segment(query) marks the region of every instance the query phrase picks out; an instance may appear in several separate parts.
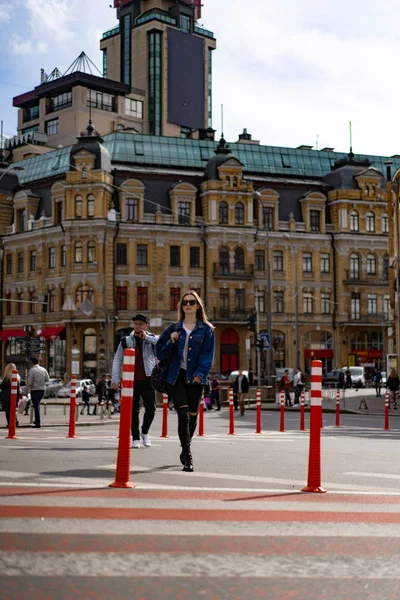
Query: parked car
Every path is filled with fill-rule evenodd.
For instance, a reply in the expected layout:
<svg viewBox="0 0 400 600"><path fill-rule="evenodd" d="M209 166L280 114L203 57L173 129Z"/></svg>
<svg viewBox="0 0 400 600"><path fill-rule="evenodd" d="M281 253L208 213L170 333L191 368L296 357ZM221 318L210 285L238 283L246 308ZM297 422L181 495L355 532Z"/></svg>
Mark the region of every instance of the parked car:
<svg viewBox="0 0 400 600"><path fill-rule="evenodd" d="M343 367L342 371L346 372L349 368L351 374L352 386L358 388L362 387L366 387L365 367L354 366L350 366L352 367Z"/></svg>
<svg viewBox="0 0 400 600"><path fill-rule="evenodd" d="M82 393L82 387L86 386L90 394L95 394L96 390L93 381L90 379L77 379L76 386L76 393L77 397L80 397ZM70 381L68 384L60 388L57 393L58 397L66 398L70 397L71 390L71 386Z"/></svg>
<svg viewBox="0 0 400 600"><path fill-rule="evenodd" d="M64 386L64 383L62 379L52 378L45 384L45 390L44 397L46 398L53 397L57 396L57 392Z"/></svg>
<svg viewBox="0 0 400 600"><path fill-rule="evenodd" d="M341 376L343 376L343 371L340 369L335 369L325 374L323 377L322 383L323 387L338 387L339 385ZM344 382L344 377L342 380L342 386Z"/></svg>

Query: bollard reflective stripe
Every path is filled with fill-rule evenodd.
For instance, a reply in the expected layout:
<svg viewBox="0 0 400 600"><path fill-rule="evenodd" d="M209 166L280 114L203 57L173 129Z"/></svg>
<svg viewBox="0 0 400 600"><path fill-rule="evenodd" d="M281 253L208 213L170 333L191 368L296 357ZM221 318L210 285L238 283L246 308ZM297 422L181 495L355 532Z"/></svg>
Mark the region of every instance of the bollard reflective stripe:
<svg viewBox="0 0 400 600"><path fill-rule="evenodd" d="M322 493L327 491L321 485L321 435L322 413L322 363L319 359L312 362L310 413L310 437L309 452L308 475L308 482L306 487L301 490L304 492L315 492Z"/></svg>
<svg viewBox="0 0 400 600"><path fill-rule="evenodd" d="M384 430L389 430L389 393L390 392L386 391L385 396L385 413L384 426Z"/></svg>
<svg viewBox="0 0 400 600"><path fill-rule="evenodd" d="M160 437L164 438L168 438L168 396L167 394L163 394L163 407L162 428L162 433Z"/></svg>
<svg viewBox="0 0 400 600"><path fill-rule="evenodd" d="M204 434L204 392L203 390L200 403L199 412L199 429L198 436L203 438Z"/></svg>
<svg viewBox="0 0 400 600"><path fill-rule="evenodd" d="M135 361L135 349L126 348L124 352L122 381L120 417L118 450L115 481L109 485L109 487L126 488L134 488L134 484L129 481L130 477L130 446L131 432L132 412L134 385Z"/></svg>
<svg viewBox="0 0 400 600"><path fill-rule="evenodd" d="M339 387L336 391L336 419L335 426L338 427L340 426L340 390Z"/></svg>
<svg viewBox="0 0 400 600"><path fill-rule="evenodd" d="M76 428L75 423L76 417L75 412L76 414L76 375L72 375L70 386L70 407L69 428L69 432L66 438L76 438Z"/></svg>
<svg viewBox="0 0 400 600"><path fill-rule="evenodd" d="M12 370L11 383L10 407L10 411L8 433L5 439L19 439L16 435L16 415L17 401L18 379L18 373L16 369Z"/></svg>
<svg viewBox="0 0 400 600"><path fill-rule="evenodd" d="M300 400L300 431L304 431L305 429L305 413L304 415L305 409L305 394L304 389L301 393Z"/></svg>
<svg viewBox="0 0 400 600"><path fill-rule="evenodd" d="M233 394L233 390L231 387L229 390L229 431L228 435L234 435L234 409Z"/></svg>
<svg viewBox="0 0 400 600"><path fill-rule="evenodd" d="M285 392L282 390L280 393L280 427L279 432L284 432L285 431L284 427L284 423L285 417L284 419L285 409Z"/></svg>
<svg viewBox="0 0 400 600"><path fill-rule="evenodd" d="M257 388L256 395L256 434L260 434L261 432L261 390Z"/></svg>

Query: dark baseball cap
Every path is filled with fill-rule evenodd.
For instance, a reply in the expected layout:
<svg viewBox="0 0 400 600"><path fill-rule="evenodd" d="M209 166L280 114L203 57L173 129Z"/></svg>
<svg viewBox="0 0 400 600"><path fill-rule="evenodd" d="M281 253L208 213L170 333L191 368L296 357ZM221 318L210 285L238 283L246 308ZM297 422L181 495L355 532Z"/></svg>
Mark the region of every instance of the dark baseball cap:
<svg viewBox="0 0 400 600"><path fill-rule="evenodd" d="M133 317L132 321L142 321L147 324L149 323L149 321L147 317L143 314L141 314L139 313Z"/></svg>

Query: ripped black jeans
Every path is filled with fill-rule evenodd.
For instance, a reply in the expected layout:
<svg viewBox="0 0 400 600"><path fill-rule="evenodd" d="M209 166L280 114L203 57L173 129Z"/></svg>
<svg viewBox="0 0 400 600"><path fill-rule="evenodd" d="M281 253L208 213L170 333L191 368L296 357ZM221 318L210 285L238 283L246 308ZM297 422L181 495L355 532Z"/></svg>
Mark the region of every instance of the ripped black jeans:
<svg viewBox="0 0 400 600"><path fill-rule="evenodd" d="M203 385L199 384L188 384L186 379L186 370L181 369L177 379L174 385L167 384L167 388L168 395L173 402L178 415L178 434L182 447L189 445L190 441L194 434L197 424L197 417L203 389Z"/></svg>

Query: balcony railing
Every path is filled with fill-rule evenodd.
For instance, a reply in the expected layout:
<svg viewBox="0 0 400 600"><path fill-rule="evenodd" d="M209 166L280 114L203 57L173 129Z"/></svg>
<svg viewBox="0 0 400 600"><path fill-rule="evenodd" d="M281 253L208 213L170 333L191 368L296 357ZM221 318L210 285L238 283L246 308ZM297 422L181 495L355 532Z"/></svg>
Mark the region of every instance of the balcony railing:
<svg viewBox="0 0 400 600"><path fill-rule="evenodd" d="M213 263L213 274L215 277L238 278L252 278L254 274L254 269L253 265L244 265L243 268L232 267L228 264L222 263Z"/></svg>
<svg viewBox="0 0 400 600"><path fill-rule="evenodd" d="M247 323L248 311L233 311L229 309L221 308L214 308L212 311L212 321L221 321L240 322Z"/></svg>
<svg viewBox="0 0 400 600"><path fill-rule="evenodd" d="M99 270L99 266L97 262L85 262L87 263L81 262L83 263L73 263L72 266L72 271L75 272L96 272Z"/></svg>
<svg viewBox="0 0 400 600"><path fill-rule="evenodd" d="M381 326L389 324L388 316L385 312L384 314L380 313L374 314L353 312L349 312L347 316L347 322L363 325L374 325ZM339 316L339 321L341 320Z"/></svg>
<svg viewBox="0 0 400 600"><path fill-rule="evenodd" d="M377 285L388 286L389 282L388 277L378 275L377 273L372 274L372 273L363 274L359 271L350 270L346 270L346 277L344 283L348 284L361 285Z"/></svg>

